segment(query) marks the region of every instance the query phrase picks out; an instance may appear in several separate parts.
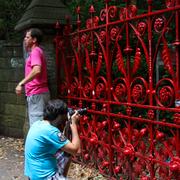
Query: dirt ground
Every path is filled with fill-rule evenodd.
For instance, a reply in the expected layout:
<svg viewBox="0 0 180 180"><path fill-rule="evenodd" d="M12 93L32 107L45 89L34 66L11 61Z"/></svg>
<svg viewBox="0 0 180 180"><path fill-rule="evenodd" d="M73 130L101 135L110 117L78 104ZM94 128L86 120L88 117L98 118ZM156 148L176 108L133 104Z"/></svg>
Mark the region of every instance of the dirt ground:
<svg viewBox="0 0 180 180"><path fill-rule="evenodd" d="M13 138L0 136L0 180L27 180L27 178L23 175L24 157L24 152L23 139L15 139ZM74 180L105 180L108 178L105 178L95 170L83 167L82 166L78 164L72 163L68 174L69 179Z"/></svg>

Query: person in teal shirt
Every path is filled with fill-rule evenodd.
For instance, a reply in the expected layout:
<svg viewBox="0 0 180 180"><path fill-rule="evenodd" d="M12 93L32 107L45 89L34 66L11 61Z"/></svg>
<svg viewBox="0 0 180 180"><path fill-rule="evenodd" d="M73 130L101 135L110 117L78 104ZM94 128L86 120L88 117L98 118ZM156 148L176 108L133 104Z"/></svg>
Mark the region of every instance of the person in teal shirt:
<svg viewBox="0 0 180 180"><path fill-rule="evenodd" d="M80 147L80 141L77 129L77 123L80 116L77 112L71 116L72 122L70 126L72 133L72 141L68 140L63 134L63 130L67 121L67 115L68 109L66 103L61 100L57 99L55 100L50 100L46 106L44 112L44 120L40 120L35 122L31 127L27 135L25 145L25 175L31 180L49 180L62 179L60 180L66 179L64 175L64 165L67 158L67 154L75 155Z"/></svg>

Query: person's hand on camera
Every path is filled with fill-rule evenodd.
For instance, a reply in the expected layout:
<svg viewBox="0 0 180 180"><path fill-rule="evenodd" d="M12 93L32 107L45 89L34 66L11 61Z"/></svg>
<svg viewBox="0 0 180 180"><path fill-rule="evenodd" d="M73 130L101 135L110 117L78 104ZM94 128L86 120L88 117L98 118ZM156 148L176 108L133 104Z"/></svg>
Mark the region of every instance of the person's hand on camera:
<svg viewBox="0 0 180 180"><path fill-rule="evenodd" d="M77 125L80 118L80 115L76 110L74 114L73 114L71 118L72 122L71 124L73 125Z"/></svg>

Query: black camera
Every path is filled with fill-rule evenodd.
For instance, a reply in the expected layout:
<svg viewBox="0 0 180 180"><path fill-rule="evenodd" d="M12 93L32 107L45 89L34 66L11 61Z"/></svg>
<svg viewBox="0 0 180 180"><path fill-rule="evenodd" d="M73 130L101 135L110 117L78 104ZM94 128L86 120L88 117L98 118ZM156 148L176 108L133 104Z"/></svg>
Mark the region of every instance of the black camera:
<svg viewBox="0 0 180 180"><path fill-rule="evenodd" d="M70 139L71 139L71 135L70 124L72 123L71 118L71 117L75 112L76 111L71 108L68 108L68 116L69 114L68 120L65 127L64 131L64 135ZM81 115L83 115L87 114L87 109L89 108L83 108L75 110Z"/></svg>
<svg viewBox="0 0 180 180"><path fill-rule="evenodd" d="M80 108L82 109L78 109L77 111L80 115L84 115L87 114L87 108ZM68 108L68 112L69 116L72 116L75 112L76 111L71 108Z"/></svg>

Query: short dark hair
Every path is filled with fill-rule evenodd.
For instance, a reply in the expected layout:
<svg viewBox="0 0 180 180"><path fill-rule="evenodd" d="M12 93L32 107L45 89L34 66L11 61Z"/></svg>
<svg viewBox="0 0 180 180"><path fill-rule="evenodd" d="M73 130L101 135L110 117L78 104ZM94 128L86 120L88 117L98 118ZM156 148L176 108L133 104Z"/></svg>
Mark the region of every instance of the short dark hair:
<svg viewBox="0 0 180 180"><path fill-rule="evenodd" d="M47 105L45 106L44 113L44 119L47 120L51 121L55 120L58 116L59 115L63 115L67 114L68 110L67 104L63 101L59 99L54 99L56 100L52 100L48 101Z"/></svg>
<svg viewBox="0 0 180 180"><path fill-rule="evenodd" d="M40 44L41 43L43 34L41 30L37 28L31 28L26 32L30 32L32 38L36 38L37 39L37 43Z"/></svg>

